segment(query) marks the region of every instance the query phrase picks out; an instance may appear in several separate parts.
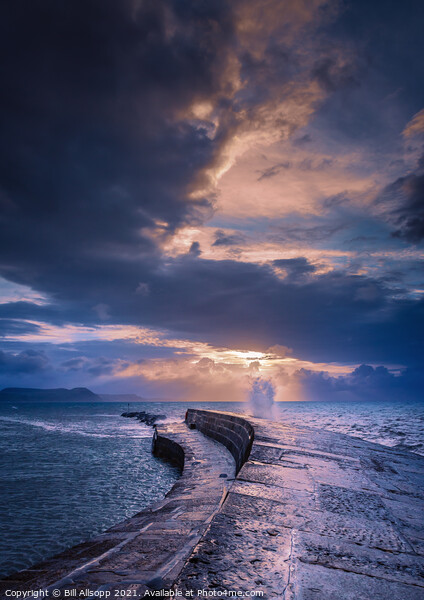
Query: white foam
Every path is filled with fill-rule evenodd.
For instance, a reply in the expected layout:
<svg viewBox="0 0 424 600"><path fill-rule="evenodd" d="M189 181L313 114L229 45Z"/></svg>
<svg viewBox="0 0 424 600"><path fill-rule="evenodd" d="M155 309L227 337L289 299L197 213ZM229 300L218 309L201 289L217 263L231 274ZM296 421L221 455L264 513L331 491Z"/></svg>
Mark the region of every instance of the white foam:
<svg viewBox="0 0 424 600"><path fill-rule="evenodd" d="M45 431L50 432L68 434L74 434L89 437L103 438L118 437L129 438L148 438L152 435L151 431L145 431L139 426L140 431L133 430L133 428L118 429L118 431L114 430L110 432L101 432L85 431L79 428L81 425L72 426L68 426L40 420L30 420L23 418L16 418L4 416L0 416L0 421L41 428Z"/></svg>

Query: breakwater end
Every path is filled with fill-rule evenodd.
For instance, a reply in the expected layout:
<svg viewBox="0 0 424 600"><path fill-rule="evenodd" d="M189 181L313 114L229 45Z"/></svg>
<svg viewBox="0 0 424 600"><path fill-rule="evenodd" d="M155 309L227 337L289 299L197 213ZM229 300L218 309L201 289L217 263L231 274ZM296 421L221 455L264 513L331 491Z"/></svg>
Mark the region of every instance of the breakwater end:
<svg viewBox="0 0 424 600"><path fill-rule="evenodd" d="M248 595L257 590L267 600L424 600L424 457L388 448L344 435L306 427L301 427L227 413L189 409L186 416L186 423L160 424L156 426L153 441L153 452L172 461L180 467L182 475L164 500L102 534L43 563L3 579L1 589L59 589L65 598L65 590L118 591L121 597L143 598L153 590L177 590L186 598L192 589L196 598L199 590L218 597L233 590Z"/></svg>
<svg viewBox="0 0 424 600"><path fill-rule="evenodd" d="M135 412L125 412L121 414L122 417L129 418L134 418L143 423L149 426L153 426L159 421L166 419L166 415L155 415L142 411Z"/></svg>

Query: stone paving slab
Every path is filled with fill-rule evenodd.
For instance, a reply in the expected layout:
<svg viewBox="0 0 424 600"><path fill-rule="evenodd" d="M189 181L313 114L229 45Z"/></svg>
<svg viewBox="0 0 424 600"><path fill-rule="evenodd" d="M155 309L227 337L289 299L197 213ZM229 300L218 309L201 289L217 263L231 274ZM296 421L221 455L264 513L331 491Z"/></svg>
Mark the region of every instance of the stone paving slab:
<svg viewBox="0 0 424 600"><path fill-rule="evenodd" d="M337 569L330 569L317 565L301 564L297 563L293 571L291 581L283 595L268 596L266 600L319 600L323 599L330 600L423 600L423 592L421 588L411 585L383 579L375 575L370 577Z"/></svg>
<svg viewBox="0 0 424 600"><path fill-rule="evenodd" d="M375 575L377 569L380 578L390 581L397 581L422 587L424 582L424 558L410 553L395 553L372 549L364 545L354 544L349 543L329 537L303 532L298 532L297 541L299 562L303 563L320 565L332 569L338 569L349 572L371 576Z"/></svg>
<svg viewBox="0 0 424 600"><path fill-rule="evenodd" d="M184 592L191 590L221 590L249 591L256 588L260 589L264 585L276 594L287 586L289 577L289 560L291 548L291 534L287 529L279 532L271 528L266 517L246 520L243 515L230 514L221 512L214 518L210 528L193 553L178 580L176 587Z"/></svg>

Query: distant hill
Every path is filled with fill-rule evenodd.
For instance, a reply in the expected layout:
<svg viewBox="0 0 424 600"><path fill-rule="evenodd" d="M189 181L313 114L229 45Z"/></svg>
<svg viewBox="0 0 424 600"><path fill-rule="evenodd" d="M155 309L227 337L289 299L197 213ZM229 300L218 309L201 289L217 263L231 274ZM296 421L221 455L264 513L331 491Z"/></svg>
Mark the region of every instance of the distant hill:
<svg viewBox="0 0 424 600"><path fill-rule="evenodd" d="M5 388L0 393L0 401L10 401L14 402L25 401L41 401L64 402L93 402L102 401L101 397L86 388L79 388L67 389L63 388L49 389L19 388Z"/></svg>

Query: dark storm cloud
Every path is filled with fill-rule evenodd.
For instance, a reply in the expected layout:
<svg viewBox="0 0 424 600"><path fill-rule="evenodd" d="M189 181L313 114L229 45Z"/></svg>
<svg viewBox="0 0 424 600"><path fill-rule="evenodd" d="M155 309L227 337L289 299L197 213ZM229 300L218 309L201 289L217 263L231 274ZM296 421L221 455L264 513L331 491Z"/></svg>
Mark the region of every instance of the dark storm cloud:
<svg viewBox="0 0 424 600"><path fill-rule="evenodd" d="M6 335L13 332L18 333L17 329L19 326L21 334L26 333L37 332L41 328L35 323L29 323L27 321L44 322L59 326L71 323L90 325L95 325L102 322L99 312L98 305L93 305L82 298L79 303L64 301L60 303L41 305L27 301L9 302L0 303L0 323L4 322L4 330L0 324L0 335ZM78 284L67 278L70 285L75 286L75 293ZM87 294L89 299L90 294L87 287ZM58 289L52 286L51 289L54 290Z"/></svg>
<svg viewBox="0 0 424 600"><path fill-rule="evenodd" d="M71 359L70 359L62 363L62 367L66 370L75 371L77 371L84 367L86 362L86 358L84 357L76 357Z"/></svg>
<svg viewBox="0 0 424 600"><path fill-rule="evenodd" d="M102 356L93 358L89 358L85 356L78 356L63 362L60 366L60 368L68 372L78 372L85 371L90 375L94 377L98 377L106 375L111 375L116 369L118 365L123 366L123 361L110 359Z"/></svg>
<svg viewBox="0 0 424 600"><path fill-rule="evenodd" d="M274 344L280 344L291 347L295 355L313 361L338 361L413 364L424 350L424 301L393 298L393 291L383 280L335 271L321 275L304 276L313 273L306 260L282 261L283 269L290 273L284 280L277 276L271 267L233 261L217 261L202 259L189 254L181 258L169 261L159 269L150 272L146 282L149 287L149 295L136 294L139 268L136 264L122 276L114 273L112 282L121 281L119 286L111 285L111 270L92 272L90 268L81 268L79 281L84 287L84 298L80 297L80 287L63 281L63 293L81 308L81 314L95 316L95 301L102 298L113 318L108 323L137 324L168 329L180 335L231 347L266 348Z"/></svg>
<svg viewBox="0 0 424 600"><path fill-rule="evenodd" d="M314 121L313 140L320 138L331 153L337 152L336 145L342 154L348 151L366 152L366 161L374 165L378 171L383 172L397 163L404 166L404 148L401 133L408 121L423 108L424 87L423 66L418 57L424 53L424 43L421 24L424 18L424 4L418 0L403 4L393 0L357 0L344 3L344 9L329 30L329 38L336 47L345 44L350 50L350 55L356 58L356 72L352 72L356 83L334 89L318 109ZM325 86L328 70L320 68L321 83ZM335 81L330 76L328 83L330 89ZM324 57L324 65L329 62ZM325 136L331 130L331 136ZM323 62L319 57L318 64Z"/></svg>
<svg viewBox="0 0 424 600"><path fill-rule="evenodd" d="M418 244L424 239L424 155L422 155L416 164L415 168L410 170L408 174L398 178L383 189L378 195L376 199L376 204L379 208L384 210L387 221L391 227L391 235L411 244Z"/></svg>
<svg viewBox="0 0 424 600"><path fill-rule="evenodd" d="M330 92L340 89L344 89L353 85L358 85L358 81L355 77L355 72L357 67L353 64L344 64L340 65L337 60L330 57L324 57L324 58L317 60L312 70L312 76L317 79L317 80L323 88Z"/></svg>
<svg viewBox="0 0 424 600"><path fill-rule="evenodd" d="M315 266L309 263L307 259L303 257L291 259L282 259L274 260L272 264L276 267L283 270L287 272L287 281L294 282L303 280L306 276L312 273L316 270Z"/></svg>
<svg viewBox="0 0 424 600"><path fill-rule="evenodd" d="M18 318L8 319L0 318L0 338L7 336L13 336L25 334L30 333L37 333L41 328L35 323L30 323L30 322L17 319Z"/></svg>
<svg viewBox="0 0 424 600"><path fill-rule="evenodd" d="M10 375L25 374L32 374L44 371L50 366L49 360L46 355L42 352L30 349L27 349L17 354L4 352L0 350L0 374L6 373Z"/></svg>
<svg viewBox="0 0 424 600"><path fill-rule="evenodd" d="M424 174L412 174L399 179L387 188L386 192L390 197L394 197L398 199L398 205L395 209L391 211L391 219L395 227L392 235L412 243L420 243L424 238Z"/></svg>
<svg viewBox="0 0 424 600"><path fill-rule="evenodd" d="M191 244L188 255L189 254L192 257L199 257L201 254L200 242L195 241Z"/></svg>
<svg viewBox="0 0 424 600"><path fill-rule="evenodd" d="M222 145L241 125L259 128L266 122L273 125L272 110L261 110L269 100L273 107L291 93L283 87L293 78L308 84L310 74L307 53L288 47L274 17L300 14L290 6L284 11L277 1L270 4L266 24L271 33L259 60L257 41L249 20L260 14L260 5L250 2L155 0L90 0L61 3L52 0L4 2L0 10L0 49L2 56L2 143L0 147L1 262L0 274L9 279L49 293L62 302L69 286L83 288L79 270L90 269L94 273L110 268L111 287L118 285L137 260L139 285L144 273L160 262L158 242L185 224L202 223L213 211L212 202L206 197L187 198L189 193L206 182L204 170L217 162ZM220 118L216 133L212 136L213 123L194 118L186 112L195 103L211 102ZM244 88L236 95L231 70L237 53ZM240 51L236 33L239 19L247 19L247 34ZM295 131L298 122L285 123L279 114L274 126ZM305 10L306 23L314 15ZM122 273L114 283L115 271Z"/></svg>
<svg viewBox="0 0 424 600"><path fill-rule="evenodd" d="M393 373L383 366L373 367L369 365L362 364L350 374L345 376L333 377L324 372L314 372L303 369L299 370L296 375L301 382L306 399L330 401L335 399L342 400L415 400L422 399L422 392L424 381L424 376L421 369L405 369L398 373Z"/></svg>
<svg viewBox="0 0 424 600"><path fill-rule="evenodd" d="M151 294L138 308L150 325L165 327L220 344L233 346L256 347L260 344L264 348L277 343L293 348L294 354L312 360L336 361L341 359L354 362L366 361L375 362L397 361L401 364L412 364L423 350L424 328L424 301L393 299L392 290L382 281L364 276L351 275L341 272L333 272L295 281L278 278L270 267L230 261L186 260L175 261L167 273L162 273L150 281ZM305 260L290 264L295 273L309 268Z"/></svg>
<svg viewBox="0 0 424 600"><path fill-rule="evenodd" d="M188 186L212 159L219 144L213 144L202 127L174 117L197 99L204 99L219 89L220 69L225 67L225 52L232 27L227 6L220 2L119 2L93 0L63 4L52 1L18 2L2 4L0 23L0 41L2 57L2 142L0 146L1 273L10 279L42 289L57 269L65 271L68 277L77 280L80 264L89 260L93 265L111 255L125 261L132 257L151 262L156 258L155 245L148 230L158 228L165 235L183 224L205 219L211 210L210 202L204 198L187 201Z"/></svg>
<svg viewBox="0 0 424 600"><path fill-rule="evenodd" d="M0 10L0 50L3 57L2 72L3 91L1 103L2 137L0 148L0 276L46 293L67 313L73 310L65 304L75 302L73 320L84 323L109 314L119 290L124 307L136 288L145 292L153 272L161 266L160 243L183 225L202 223L214 210L207 197L187 197L191 191L205 181L204 169L214 164L222 146L235 129L239 111L249 110L249 121L256 122L255 109L264 104L259 89L265 87L284 97L283 85L296 65L288 49L283 51L275 36L266 46L264 61L258 66L248 50L240 57L246 94L231 96L231 76L226 74L234 59L236 8L252 9L244 3L175 1L97 0L60 4L53 0L28 2L19 0L3 4ZM214 102L222 118L214 139L210 135L209 123L189 117L187 110L194 102ZM32 309L42 319L49 309ZM25 307L16 306L17 313L22 319Z"/></svg>

